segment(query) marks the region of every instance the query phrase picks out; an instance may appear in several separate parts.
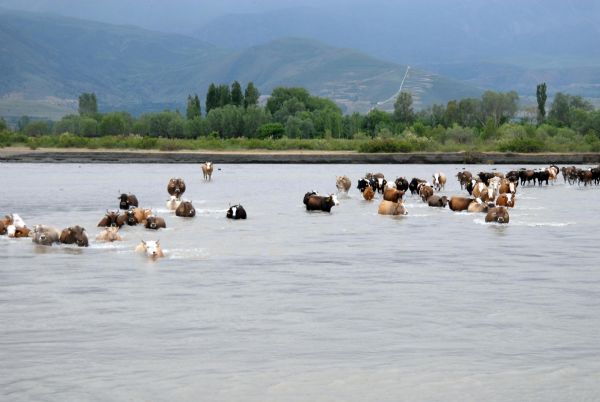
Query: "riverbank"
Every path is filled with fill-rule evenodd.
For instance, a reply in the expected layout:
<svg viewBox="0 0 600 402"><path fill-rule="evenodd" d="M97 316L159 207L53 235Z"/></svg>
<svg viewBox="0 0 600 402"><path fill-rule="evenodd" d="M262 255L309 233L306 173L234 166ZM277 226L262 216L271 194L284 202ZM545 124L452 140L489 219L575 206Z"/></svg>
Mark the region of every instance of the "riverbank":
<svg viewBox="0 0 600 402"><path fill-rule="evenodd" d="M551 164L600 164L600 153L511 153L489 152L429 152L407 153L360 153L348 151L262 151L258 150L240 151L149 151L127 150L49 149L35 149L10 147L0 149L0 162L7 163L175 163L200 163L208 160L220 164L224 163L321 164Z"/></svg>

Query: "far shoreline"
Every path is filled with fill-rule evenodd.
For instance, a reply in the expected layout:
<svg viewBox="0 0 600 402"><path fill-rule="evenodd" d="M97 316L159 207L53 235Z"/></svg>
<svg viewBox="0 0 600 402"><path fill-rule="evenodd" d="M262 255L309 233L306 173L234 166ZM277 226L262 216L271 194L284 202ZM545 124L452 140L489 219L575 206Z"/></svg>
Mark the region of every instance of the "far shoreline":
<svg viewBox="0 0 600 402"><path fill-rule="evenodd" d="M74 163L78 164L97 163L154 163L191 164L209 161L219 164L384 164L552 164L595 165L600 164L600 153L523 153L501 152L426 152L404 153L361 153L350 151L310 151L298 150L280 151L258 150L228 151L201 150L195 151L121 150L104 149L50 148L31 149L20 147L0 148L0 163Z"/></svg>

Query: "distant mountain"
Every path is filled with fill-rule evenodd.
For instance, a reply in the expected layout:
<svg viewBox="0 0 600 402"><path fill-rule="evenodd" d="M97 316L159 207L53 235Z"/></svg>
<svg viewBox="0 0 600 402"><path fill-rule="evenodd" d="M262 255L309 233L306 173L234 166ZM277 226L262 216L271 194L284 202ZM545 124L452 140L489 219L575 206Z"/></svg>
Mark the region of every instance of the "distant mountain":
<svg viewBox="0 0 600 402"><path fill-rule="evenodd" d="M302 39L283 39L242 50L223 50L196 39L185 36L159 33L128 26L118 26L62 17L0 10L0 99L0 115L13 98L19 100L19 110L26 110L26 100L36 101L31 107L37 107L48 98L56 105L62 100L76 99L81 92L96 92L102 110L126 109L137 113L169 107L183 107L187 94L198 93L203 97L209 84L253 81L263 94L268 94L276 86L303 86L316 95L332 98L348 111L366 111L381 101L380 107L391 109L394 102L382 102L393 97L398 90L407 70L406 66L379 60L354 50L335 48L315 41ZM412 92L417 106L468 96L477 96L482 92L475 87L458 83L441 76L410 68L403 87Z"/></svg>

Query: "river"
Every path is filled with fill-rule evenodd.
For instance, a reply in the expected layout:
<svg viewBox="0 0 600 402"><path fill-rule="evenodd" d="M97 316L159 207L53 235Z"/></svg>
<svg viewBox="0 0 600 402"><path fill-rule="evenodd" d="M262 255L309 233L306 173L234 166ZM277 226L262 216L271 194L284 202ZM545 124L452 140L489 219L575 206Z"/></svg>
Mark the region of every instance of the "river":
<svg viewBox="0 0 600 402"><path fill-rule="evenodd" d="M200 165L1 164L0 214L18 212L29 226L41 223L61 228L77 224L88 229L90 248L36 246L28 239L0 239L0 400L13 401L476 401L600 401L600 264L597 254L600 229L600 188L564 184L561 176L555 185L519 187L509 225L485 224L484 216L430 208L415 197L406 197L407 217L378 216L377 201L365 202L354 185L368 171L398 176L430 178L433 171L444 171L449 178L444 194L463 194L454 176L463 166L475 173L496 168L504 172L521 166L394 165L217 165L211 182L203 182ZM109 244L96 242L97 224L106 210L117 208L119 192L130 192L167 221L167 229L155 233L139 227L122 228L123 242ZM335 174L350 176L354 187L330 213L307 213L301 200L306 191L335 192ZM191 199L199 214L193 219L177 218L165 208L169 177L184 177L188 189L183 198ZM132 251L140 240L160 240L166 258L154 262ZM224 214L229 204L242 203L249 215L246 221L227 221Z"/></svg>

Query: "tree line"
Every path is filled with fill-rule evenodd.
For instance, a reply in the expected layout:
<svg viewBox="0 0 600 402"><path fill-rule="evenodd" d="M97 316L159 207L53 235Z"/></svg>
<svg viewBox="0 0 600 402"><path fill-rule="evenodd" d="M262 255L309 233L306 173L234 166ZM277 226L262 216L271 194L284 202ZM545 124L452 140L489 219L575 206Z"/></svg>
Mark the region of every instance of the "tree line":
<svg viewBox="0 0 600 402"><path fill-rule="evenodd" d="M66 116L55 122L21 120L18 125L18 131L28 136L56 135L68 133L84 137L97 137L109 135L138 135L143 137L192 139L205 137L226 139L235 138L277 139L284 137L292 139L378 139L383 148L394 142L409 143L414 150L457 148L488 148L511 151L532 151L550 149L562 150L569 146L578 145L573 149L600 150L600 112L588 101L579 96L556 93L547 113L546 108L546 83L541 84L536 87L537 109L519 109L519 97L516 92L501 92L487 91L481 97L454 100L415 112L411 93L402 92L398 95L392 112L373 109L366 114L354 113L347 115L331 100L311 95L305 88L279 87L274 89L264 105L259 105L260 93L251 81L243 91L240 82L235 81L231 84L211 84L206 93L203 112L199 96L195 94L188 95L185 114L170 110L133 116L125 111L99 113L96 94L84 92L79 99L79 113Z"/></svg>

